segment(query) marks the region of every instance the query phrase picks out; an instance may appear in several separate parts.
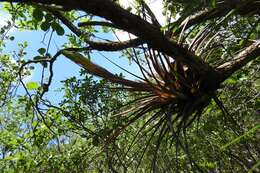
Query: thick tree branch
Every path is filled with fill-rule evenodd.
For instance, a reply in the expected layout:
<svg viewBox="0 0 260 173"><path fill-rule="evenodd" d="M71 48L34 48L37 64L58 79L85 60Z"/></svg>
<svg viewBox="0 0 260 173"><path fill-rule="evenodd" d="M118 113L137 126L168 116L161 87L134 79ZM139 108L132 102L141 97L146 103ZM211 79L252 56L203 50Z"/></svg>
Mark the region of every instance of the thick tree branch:
<svg viewBox="0 0 260 173"><path fill-rule="evenodd" d="M94 26L103 26L110 27L114 28L121 29L121 28L117 26L112 23L103 21L88 21L86 22L82 22L78 23L78 27Z"/></svg>
<svg viewBox="0 0 260 173"><path fill-rule="evenodd" d="M260 5L259 1L253 0L233 0L231 1L226 1L220 4L215 8L211 9L207 8L200 11L187 17L184 21L182 17L179 21L175 22L180 24L179 29L176 30L174 34L176 34L180 33L183 27L185 26L185 30L192 26L211 19L224 16L233 9L236 9L236 13L241 15L260 14Z"/></svg>
<svg viewBox="0 0 260 173"><path fill-rule="evenodd" d="M22 2L32 4L59 5L63 7L67 10L81 10L104 18L110 21L115 25L121 28L126 31L135 35L146 41L147 44L152 48L173 57L178 60L183 62L193 68L197 70L198 73L214 73L212 69L199 58L197 57L191 52L176 43L172 42L167 38L164 35L160 30L160 28L144 20L140 17L131 13L128 11L122 8L117 4L110 0L87 0L89 1L81 0L74 1L68 0L18 0L5 0L11 2Z"/></svg>
<svg viewBox="0 0 260 173"><path fill-rule="evenodd" d="M66 26L76 35L79 37L83 36L85 33L79 29L68 19L60 12L55 10L53 10L49 8L46 9L53 14L55 16Z"/></svg>
<svg viewBox="0 0 260 173"><path fill-rule="evenodd" d="M136 38L138 39L127 40L129 41L117 42L99 42L89 41L85 41L88 43L92 50L105 51L118 51L132 47L135 47L144 43L144 41L140 39Z"/></svg>
<svg viewBox="0 0 260 173"><path fill-rule="evenodd" d="M236 71L238 70L252 60L253 60L260 56L260 40L257 40L256 42L249 46L244 50L235 56L232 60L225 63L216 68L222 75L222 79L220 80L224 81L226 79Z"/></svg>
<svg viewBox="0 0 260 173"><path fill-rule="evenodd" d="M144 43L145 42L138 38L136 39L130 40L122 42L96 42L84 39L86 40L84 40L88 45L89 43L89 49L93 50L106 51L118 51L131 47L135 47ZM84 32L79 29L69 20L64 16L61 12L49 9L50 12L55 15L58 19L62 21L62 23L68 27L73 33L79 37L84 36L85 34ZM94 22L89 21L93 24L97 23L96 21ZM113 25L114 24L110 23L109 24ZM104 23L108 23L109 22L106 22ZM101 23L99 22L98 22L99 24ZM101 22L103 23L105 22Z"/></svg>

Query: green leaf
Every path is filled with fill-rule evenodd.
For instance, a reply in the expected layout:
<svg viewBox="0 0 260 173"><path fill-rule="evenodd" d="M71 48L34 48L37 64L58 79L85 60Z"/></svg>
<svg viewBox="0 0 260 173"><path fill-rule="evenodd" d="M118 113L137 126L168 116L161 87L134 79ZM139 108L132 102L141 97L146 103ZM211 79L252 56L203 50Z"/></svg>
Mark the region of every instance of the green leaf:
<svg viewBox="0 0 260 173"><path fill-rule="evenodd" d="M1 27L0 34L4 34L5 30L6 29L2 28Z"/></svg>
<svg viewBox="0 0 260 173"><path fill-rule="evenodd" d="M12 35L9 39L12 41L15 39L14 35L13 37Z"/></svg>
<svg viewBox="0 0 260 173"><path fill-rule="evenodd" d="M61 28L61 25L56 22L53 22L51 25L54 30L55 30L57 34L61 36L64 35L65 31L64 30L62 26Z"/></svg>
<svg viewBox="0 0 260 173"><path fill-rule="evenodd" d="M210 0L210 2L213 8L214 7L215 9L216 5L216 0Z"/></svg>
<svg viewBox="0 0 260 173"><path fill-rule="evenodd" d="M35 90L39 88L39 84L36 82L32 82L34 81L26 83L26 86L28 90Z"/></svg>
<svg viewBox="0 0 260 173"><path fill-rule="evenodd" d="M11 145L16 145L17 144L17 140L15 139L12 140L8 143Z"/></svg>
<svg viewBox="0 0 260 173"><path fill-rule="evenodd" d="M37 126L39 122L35 121L33 121L32 126L35 127Z"/></svg>
<svg viewBox="0 0 260 173"><path fill-rule="evenodd" d="M38 50L39 54L44 55L46 51L46 49L45 48L41 48L39 49Z"/></svg>
<svg viewBox="0 0 260 173"><path fill-rule="evenodd" d="M49 22L53 20L53 16L51 14L47 13L45 16L45 20Z"/></svg>
<svg viewBox="0 0 260 173"><path fill-rule="evenodd" d="M38 9L40 8L35 8L32 15L33 15L34 19L36 19L38 21L42 21L43 17L44 14L43 14L42 10Z"/></svg>
<svg viewBox="0 0 260 173"><path fill-rule="evenodd" d="M48 66L48 63L46 62L41 62L42 66L45 68L49 67Z"/></svg>
<svg viewBox="0 0 260 173"><path fill-rule="evenodd" d="M46 22L43 22L40 26L43 31L47 31L50 27L51 24L49 22L45 21Z"/></svg>
<svg viewBox="0 0 260 173"><path fill-rule="evenodd" d="M260 89L260 79L258 79L255 81L255 85L256 89Z"/></svg>
<svg viewBox="0 0 260 173"><path fill-rule="evenodd" d="M231 77L229 78L224 82L228 84L233 84L237 83L237 80L235 78Z"/></svg>

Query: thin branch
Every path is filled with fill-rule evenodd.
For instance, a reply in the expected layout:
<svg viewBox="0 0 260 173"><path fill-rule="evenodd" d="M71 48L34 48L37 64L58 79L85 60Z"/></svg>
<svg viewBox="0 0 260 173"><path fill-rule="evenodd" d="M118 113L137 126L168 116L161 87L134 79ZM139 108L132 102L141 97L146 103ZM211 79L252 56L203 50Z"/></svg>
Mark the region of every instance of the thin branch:
<svg viewBox="0 0 260 173"><path fill-rule="evenodd" d="M47 10L53 14L55 16L66 26L76 35L79 37L85 35L85 33L79 29L68 19L64 16L62 12L54 10L50 8L47 8Z"/></svg>
<svg viewBox="0 0 260 173"><path fill-rule="evenodd" d="M105 51L118 51L131 47L135 47L140 45L144 43L145 42L138 38L136 39L120 42L110 42L112 43L104 42L98 42L92 41L85 39L85 42L90 46L92 50ZM64 16L61 12L49 9L49 11L55 15L58 19L62 21L62 23L68 27L73 33L79 37L85 35L85 33L79 29L69 20ZM90 22L93 24L98 23L96 22ZM104 25L104 23L108 24L108 23L109 22L102 22ZM100 24L101 24L101 22L97 22ZM109 24L113 24L112 25L114 24L110 23ZM90 23L89 21L88 23ZM84 24L83 22L82 24Z"/></svg>

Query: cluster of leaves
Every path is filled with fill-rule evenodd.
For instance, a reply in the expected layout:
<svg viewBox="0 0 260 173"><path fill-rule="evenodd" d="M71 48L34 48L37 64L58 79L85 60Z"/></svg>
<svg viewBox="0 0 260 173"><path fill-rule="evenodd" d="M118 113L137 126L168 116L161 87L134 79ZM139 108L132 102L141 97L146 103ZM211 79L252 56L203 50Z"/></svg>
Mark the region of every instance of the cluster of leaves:
<svg viewBox="0 0 260 173"><path fill-rule="evenodd" d="M30 75L31 69L33 67L27 67L22 70L21 69L20 75L19 77L18 73L20 70L20 66L25 62L23 57L27 54L25 50L27 46L27 42L21 43L18 44L18 49L14 51L13 50L13 54L8 54L4 51L6 44L7 41L12 41L14 40L14 36L9 36L8 33L12 27L11 22L7 22L7 25L4 25L1 29L0 27L1 32L0 35L1 39L0 44L1 48L0 49L0 107L4 106L5 104L9 104L9 103L15 94L19 83L19 78L24 78Z"/></svg>

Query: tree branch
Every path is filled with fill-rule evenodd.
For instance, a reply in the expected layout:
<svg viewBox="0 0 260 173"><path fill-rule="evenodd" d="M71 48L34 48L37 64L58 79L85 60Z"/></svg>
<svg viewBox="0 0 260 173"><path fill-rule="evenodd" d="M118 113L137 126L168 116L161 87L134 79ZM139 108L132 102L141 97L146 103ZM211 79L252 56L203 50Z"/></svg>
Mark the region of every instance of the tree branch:
<svg viewBox="0 0 260 173"><path fill-rule="evenodd" d="M82 22L78 23L78 27L94 26L103 26L110 27L114 28L121 29L121 28L117 26L112 23L103 21L88 21L86 22Z"/></svg>
<svg viewBox="0 0 260 173"><path fill-rule="evenodd" d="M69 20L59 11L54 10L49 8L46 9L53 14L55 16L66 26L76 35L79 37L83 36L85 33L79 29Z"/></svg>
<svg viewBox="0 0 260 173"><path fill-rule="evenodd" d="M236 71L238 70L252 60L253 60L260 56L260 40L257 40L256 42L249 46L244 50L238 54L230 61L226 62L216 68L222 74L222 78L221 81L223 81L226 79Z"/></svg>
<svg viewBox="0 0 260 173"><path fill-rule="evenodd" d="M86 43L88 43L92 50L105 51L118 51L132 47L135 47L144 43L144 41L138 38L137 39L127 40L129 41L117 42L96 42L87 40Z"/></svg>
<svg viewBox="0 0 260 173"><path fill-rule="evenodd" d="M214 73L212 68L198 57L197 57L191 52L186 49L180 45L171 41L167 38L164 35L160 30L160 28L144 20L140 17L122 8L111 0L87 0L89 1L81 0L74 1L68 0L18 0L4 0L10 2L22 2L32 4L45 4L55 6L62 6L66 10L81 10L104 18L110 21L115 25L130 33L135 35L139 37L145 41L150 47L154 49L164 53L186 64L195 69L198 73L203 74L210 72L210 73Z"/></svg>
<svg viewBox="0 0 260 173"><path fill-rule="evenodd" d="M189 16L185 19L182 18L176 22L175 23L180 24L180 25L174 34L179 34L184 26L185 26L185 30L192 26L211 19L224 16L230 11L233 9L236 9L237 14L243 15L254 14L260 14L260 5L259 1L253 0L233 0L230 2L231 1L226 1L221 4L217 5L217 7L212 9L207 8Z"/></svg>
<svg viewBox="0 0 260 173"><path fill-rule="evenodd" d="M92 50L107 51L118 51L131 47L135 47L144 43L145 42L138 38L136 39L134 39L122 42L96 42L85 39L84 41L88 44L89 44L89 48ZM68 27L73 33L79 37L85 35L85 33L79 29L70 21L64 16L61 12L49 9L50 12L55 15L58 19L62 21L62 23ZM94 23L102 24L100 23L104 24L104 23L113 25L112 23L95 21L93 22L91 21L87 23L96 24Z"/></svg>

